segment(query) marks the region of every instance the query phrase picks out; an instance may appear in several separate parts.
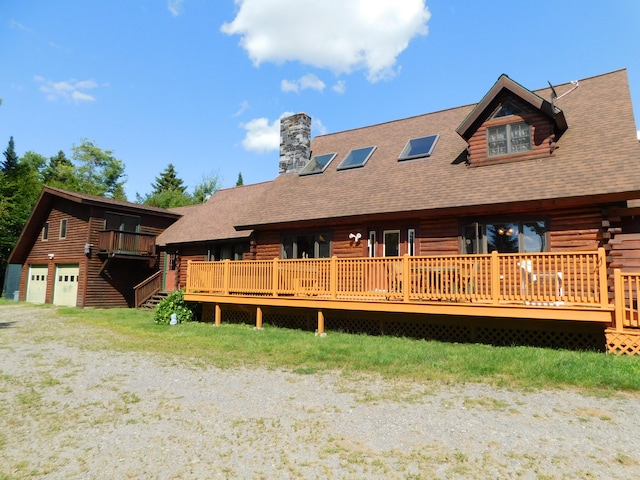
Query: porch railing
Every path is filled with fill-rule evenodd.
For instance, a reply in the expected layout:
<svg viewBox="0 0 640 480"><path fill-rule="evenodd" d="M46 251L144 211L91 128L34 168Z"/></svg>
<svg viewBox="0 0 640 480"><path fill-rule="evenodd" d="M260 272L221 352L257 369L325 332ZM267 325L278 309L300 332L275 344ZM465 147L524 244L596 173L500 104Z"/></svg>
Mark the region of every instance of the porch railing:
<svg viewBox="0 0 640 480"><path fill-rule="evenodd" d="M145 302L162 289L162 272L158 271L135 286L134 287L134 298L135 308L139 308Z"/></svg>
<svg viewBox="0 0 640 480"><path fill-rule="evenodd" d="M99 231L98 250L102 252L143 256L154 256L156 252L155 241L157 235L150 234L127 232L117 230Z"/></svg>
<svg viewBox="0 0 640 480"><path fill-rule="evenodd" d="M186 292L228 295L277 296L316 296L330 299L415 302L434 301L467 302L494 304L515 303L537 305L577 305L610 307L608 294L605 249L589 252L512 254L434 256L416 256L344 259L340 258L255 261L189 262Z"/></svg>
<svg viewBox="0 0 640 480"><path fill-rule="evenodd" d="M640 329L640 273L624 273L619 270L614 270L614 276L616 312L615 328L620 331L627 329Z"/></svg>

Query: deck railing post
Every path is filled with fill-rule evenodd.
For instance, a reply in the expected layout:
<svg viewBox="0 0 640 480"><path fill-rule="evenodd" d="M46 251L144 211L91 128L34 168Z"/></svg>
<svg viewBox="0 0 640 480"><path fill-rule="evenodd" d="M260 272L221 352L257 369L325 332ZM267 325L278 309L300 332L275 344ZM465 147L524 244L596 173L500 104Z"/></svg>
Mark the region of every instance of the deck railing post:
<svg viewBox="0 0 640 480"><path fill-rule="evenodd" d="M408 303L410 299L410 293L411 289L410 284L411 284L410 279L410 269L409 256L407 252L402 259L402 280L401 286L403 294L403 300Z"/></svg>
<svg viewBox="0 0 640 480"><path fill-rule="evenodd" d="M491 278L491 295L493 304L499 304L500 296L500 275L499 260L498 251L494 250L491 254L490 266Z"/></svg>
<svg viewBox="0 0 640 480"><path fill-rule="evenodd" d="M230 280L231 282L230 275L231 271L230 267L231 265L231 261L227 258L224 262L223 285L223 294L225 295L229 295L230 293Z"/></svg>
<svg viewBox="0 0 640 480"><path fill-rule="evenodd" d="M624 331L624 322L625 298L624 283L622 277L622 273L620 269L614 269L614 305L615 307L614 316L615 329L618 331Z"/></svg>
<svg viewBox="0 0 640 480"><path fill-rule="evenodd" d="M337 287L338 283L337 281L338 277L337 258L335 255L330 258L330 295L332 299L337 299Z"/></svg>
<svg viewBox="0 0 640 480"><path fill-rule="evenodd" d="M272 269L272 289L273 295L274 297L278 296L279 273L278 268L278 259L276 256L273 260Z"/></svg>
<svg viewBox="0 0 640 480"><path fill-rule="evenodd" d="M602 308L607 308L609 305L608 278L607 270L606 257L606 253L604 248L600 247L597 252L598 256L598 267L600 294L600 300Z"/></svg>
<svg viewBox="0 0 640 480"><path fill-rule="evenodd" d="M192 263L191 265L192 260L188 260L187 262L186 283L186 292L191 292L193 288L192 281L191 283ZM199 279L199 283L203 283L201 279Z"/></svg>

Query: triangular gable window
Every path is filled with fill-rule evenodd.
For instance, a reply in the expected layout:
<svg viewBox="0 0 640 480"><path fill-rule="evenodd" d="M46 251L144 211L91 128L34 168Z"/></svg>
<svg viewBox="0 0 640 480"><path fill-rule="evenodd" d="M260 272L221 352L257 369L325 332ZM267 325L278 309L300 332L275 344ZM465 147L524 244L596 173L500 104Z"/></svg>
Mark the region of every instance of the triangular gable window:
<svg viewBox="0 0 640 480"><path fill-rule="evenodd" d="M500 118L513 115L521 115L524 113L523 109L518 106L512 102L507 100L500 105L492 116L493 119Z"/></svg>

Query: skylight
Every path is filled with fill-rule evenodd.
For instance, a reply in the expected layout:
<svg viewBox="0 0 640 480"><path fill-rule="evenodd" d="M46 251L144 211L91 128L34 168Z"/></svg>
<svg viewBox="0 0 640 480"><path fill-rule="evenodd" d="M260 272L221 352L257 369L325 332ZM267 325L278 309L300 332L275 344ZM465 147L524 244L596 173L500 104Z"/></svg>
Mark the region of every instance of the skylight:
<svg viewBox="0 0 640 480"><path fill-rule="evenodd" d="M319 155L314 156L308 164L304 168L300 173L300 175L307 175L317 173L322 173L326 169L329 164L335 157L337 153L331 153L327 154Z"/></svg>
<svg viewBox="0 0 640 480"><path fill-rule="evenodd" d="M355 149L351 150L340 164L337 169L340 170L360 167L364 166L372 154L376 147L375 146L365 147L366 148Z"/></svg>
<svg viewBox="0 0 640 480"><path fill-rule="evenodd" d="M430 156L437 142L439 135L424 136L426 137L415 138L408 141L399 158L398 159L399 161L417 158Z"/></svg>

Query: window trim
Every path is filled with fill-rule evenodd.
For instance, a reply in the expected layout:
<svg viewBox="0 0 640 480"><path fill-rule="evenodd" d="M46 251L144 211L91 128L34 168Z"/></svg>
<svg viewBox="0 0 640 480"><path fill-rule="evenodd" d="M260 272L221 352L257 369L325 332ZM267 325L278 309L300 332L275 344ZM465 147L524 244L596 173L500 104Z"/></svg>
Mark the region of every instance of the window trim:
<svg viewBox="0 0 640 480"><path fill-rule="evenodd" d="M349 151L349 152L338 166L336 170L345 170L364 167L375 151L377 147L375 146L369 146L367 147L356 148ZM369 153L366 156L360 163L349 165L344 165L347 160L351 158L353 152L364 150L368 150L366 149L370 149Z"/></svg>
<svg viewBox="0 0 640 480"><path fill-rule="evenodd" d="M60 220L60 224L59 239L65 239L67 238L68 228L68 218L64 218Z"/></svg>
<svg viewBox="0 0 640 480"><path fill-rule="evenodd" d="M50 222L48 221L46 221L43 225L41 233L41 240L44 241L48 241L49 231L50 226Z"/></svg>
<svg viewBox="0 0 640 480"><path fill-rule="evenodd" d="M415 256L416 254L416 229L414 228L409 228L407 231L407 253L411 256Z"/></svg>
<svg viewBox="0 0 640 480"><path fill-rule="evenodd" d="M326 153L328 154L314 155L304 168L300 171L299 175L302 176L320 174L324 172L335 158L337 155L337 153ZM326 156L330 156L330 158L323 167L319 170L315 170L307 172L307 168L311 165L314 160L319 157L324 157Z"/></svg>
<svg viewBox="0 0 640 480"><path fill-rule="evenodd" d="M532 129L530 124L522 119L522 121L512 122L496 125L486 126L486 138L487 158L494 158L503 156L524 154L533 150L532 139ZM528 129L528 149L514 152L512 142L511 131L512 127L519 126L522 125L526 125ZM501 153L491 154L491 143L498 143L503 141L497 141L491 142L490 138L491 136L491 131L500 128L505 128L505 140L507 149L507 153Z"/></svg>
<svg viewBox="0 0 640 480"><path fill-rule="evenodd" d="M427 135L422 137L417 137L409 139L406 144L399 157L398 156L398 161L403 161L431 156L434 150L439 139L439 134L435 134L431 135ZM429 138L434 138L434 139L428 151L415 154L411 155L407 154L412 150L411 142Z"/></svg>
<svg viewBox="0 0 640 480"><path fill-rule="evenodd" d="M534 218L528 217L521 218L515 217L502 217L498 218L489 218L485 220L477 221L465 221L461 222L460 247L461 254L489 254L487 233L486 229L487 225L508 224L513 224L517 225L518 231L518 253L535 253L525 251L525 240L524 225L539 222L544 223L543 252L549 252L549 234L550 230L549 223L549 218L545 217ZM467 242L471 240L466 237L466 229L473 226L479 233L477 238L478 242L479 252L467 253Z"/></svg>
<svg viewBox="0 0 640 480"><path fill-rule="evenodd" d="M369 233L368 242L368 246L369 258L374 258L376 255L376 231L372 229Z"/></svg>
<svg viewBox="0 0 640 480"><path fill-rule="evenodd" d="M398 255L396 256L400 257L401 255L402 240L401 235L401 230L399 229L394 229L392 230L384 230L383 233L383 257L387 257L387 234L394 234L394 233L398 235Z"/></svg>
<svg viewBox="0 0 640 480"><path fill-rule="evenodd" d="M313 258L330 258L332 253L333 242L331 233L327 231L316 232L301 232L293 234L282 235L280 241L280 259L286 259ZM309 237L314 236L313 247L313 257L299 257L298 246L298 239L301 237ZM324 237L329 246L329 255L325 257L320 257L320 237ZM292 256L290 257L286 256L285 243L286 239L292 239Z"/></svg>

